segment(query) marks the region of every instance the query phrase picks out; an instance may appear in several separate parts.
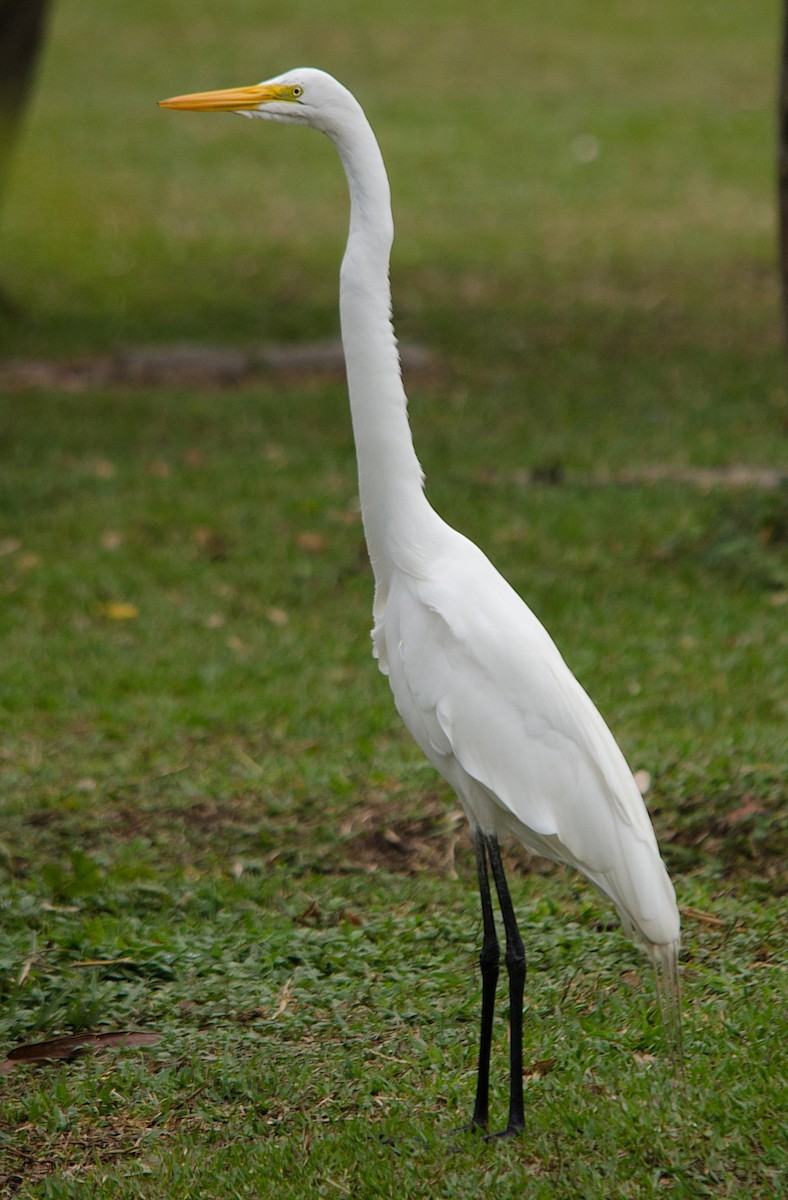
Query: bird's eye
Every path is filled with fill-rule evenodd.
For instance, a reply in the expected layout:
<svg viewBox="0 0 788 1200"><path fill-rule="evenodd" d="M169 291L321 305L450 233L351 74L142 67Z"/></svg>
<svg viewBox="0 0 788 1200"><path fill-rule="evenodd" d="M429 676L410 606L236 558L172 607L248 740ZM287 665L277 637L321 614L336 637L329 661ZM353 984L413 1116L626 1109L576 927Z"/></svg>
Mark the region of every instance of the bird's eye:
<svg viewBox="0 0 788 1200"><path fill-rule="evenodd" d="M291 89L291 94L294 98L298 98L302 96L303 92L303 87L300 85L294 85Z"/></svg>

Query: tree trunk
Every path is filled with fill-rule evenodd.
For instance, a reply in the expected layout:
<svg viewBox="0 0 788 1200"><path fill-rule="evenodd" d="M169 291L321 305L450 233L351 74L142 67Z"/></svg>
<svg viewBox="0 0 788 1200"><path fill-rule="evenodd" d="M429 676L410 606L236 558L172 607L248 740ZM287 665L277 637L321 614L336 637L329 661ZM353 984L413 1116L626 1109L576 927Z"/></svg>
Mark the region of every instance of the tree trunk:
<svg viewBox="0 0 788 1200"><path fill-rule="evenodd" d="M49 0L0 0L0 189L5 181L14 140L26 103L43 34Z"/></svg>
<svg viewBox="0 0 788 1200"><path fill-rule="evenodd" d="M14 145L25 109L43 36L49 0L0 0L0 200L5 186ZM15 318L19 316L19 308L0 284L0 316Z"/></svg>

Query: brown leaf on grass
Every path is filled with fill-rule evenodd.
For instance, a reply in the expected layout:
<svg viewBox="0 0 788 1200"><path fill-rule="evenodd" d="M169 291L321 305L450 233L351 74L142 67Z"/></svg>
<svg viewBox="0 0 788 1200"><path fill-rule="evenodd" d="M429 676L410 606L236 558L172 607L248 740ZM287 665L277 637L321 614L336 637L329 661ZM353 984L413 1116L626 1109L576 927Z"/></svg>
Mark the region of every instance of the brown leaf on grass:
<svg viewBox="0 0 788 1200"><path fill-rule="evenodd" d="M360 511L351 507L346 509L331 509L327 511L326 515L330 521L346 526L353 526L361 523L361 516Z"/></svg>
<svg viewBox="0 0 788 1200"><path fill-rule="evenodd" d="M610 1100L614 1101L618 1098L615 1093L605 1085L592 1078L583 1081L583 1085L592 1095L603 1096Z"/></svg>
<svg viewBox="0 0 788 1200"><path fill-rule="evenodd" d="M139 608L133 603L122 601L109 602L101 606L100 610L100 614L112 620L124 621L136 619L139 615Z"/></svg>
<svg viewBox="0 0 788 1200"><path fill-rule="evenodd" d="M88 469L91 474L98 479L107 480L114 478L116 471L115 465L111 461L100 458L91 460L88 464Z"/></svg>
<svg viewBox="0 0 788 1200"><path fill-rule="evenodd" d="M130 957L121 957L113 959L96 959L78 960L71 963L71 967L109 967L121 965L137 965L137 960Z"/></svg>
<svg viewBox="0 0 788 1200"><path fill-rule="evenodd" d="M122 1047L136 1048L155 1044L160 1038L160 1034L131 1031L95 1034L87 1033L59 1037L16 1047L8 1053L6 1060L0 1063L0 1075L6 1075L18 1067L32 1063L36 1064L56 1060L68 1060L89 1049L100 1050Z"/></svg>
<svg viewBox="0 0 788 1200"><path fill-rule="evenodd" d="M682 917L694 921L712 928L724 928L728 923L723 919L693 907L684 905L680 905L679 910Z"/></svg>
<svg viewBox="0 0 788 1200"><path fill-rule="evenodd" d="M276 1009L271 1015L270 1020L275 1020L284 1013L292 998L292 979L288 979L280 990Z"/></svg>
<svg viewBox="0 0 788 1200"><path fill-rule="evenodd" d="M327 547L327 542L325 537L319 532L307 531L303 531L297 535L296 542L299 549L306 553L318 554L324 552Z"/></svg>
<svg viewBox="0 0 788 1200"><path fill-rule="evenodd" d="M229 557L229 544L226 538L221 534L212 529L205 527L198 527L193 530L192 536L193 540L203 553L212 561L223 561Z"/></svg>
<svg viewBox="0 0 788 1200"><path fill-rule="evenodd" d="M650 791L652 782L650 773L646 769L641 769L634 772L634 778L640 792L644 796Z"/></svg>
<svg viewBox="0 0 788 1200"><path fill-rule="evenodd" d="M523 1073L525 1078L540 1078L551 1072L558 1060L554 1057L536 1061L525 1068Z"/></svg>
<svg viewBox="0 0 788 1200"><path fill-rule="evenodd" d="M309 926L320 922L322 914L317 902L313 900L296 920L300 924Z"/></svg>
<svg viewBox="0 0 788 1200"><path fill-rule="evenodd" d="M22 987L30 974L34 961L34 957L30 956L24 963L17 979L17 987Z"/></svg>
<svg viewBox="0 0 788 1200"><path fill-rule="evenodd" d="M266 610L266 616L269 621L276 626L283 627L289 623L289 614L284 610L277 607L271 607Z"/></svg>
<svg viewBox="0 0 788 1200"><path fill-rule="evenodd" d="M100 542L103 549L113 552L118 550L122 545L124 540L123 535L119 531L113 530L107 530L101 535Z"/></svg>
<svg viewBox="0 0 788 1200"><path fill-rule="evenodd" d="M729 828L742 823L750 817L767 813L768 809L763 806L757 799L752 796L745 796L740 807L726 814L722 819L723 823Z"/></svg>

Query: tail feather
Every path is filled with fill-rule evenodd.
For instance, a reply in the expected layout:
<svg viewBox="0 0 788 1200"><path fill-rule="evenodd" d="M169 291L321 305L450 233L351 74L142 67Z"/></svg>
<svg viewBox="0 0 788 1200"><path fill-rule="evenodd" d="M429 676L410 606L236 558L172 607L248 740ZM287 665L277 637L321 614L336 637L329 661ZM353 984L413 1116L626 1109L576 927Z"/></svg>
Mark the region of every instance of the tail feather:
<svg viewBox="0 0 788 1200"><path fill-rule="evenodd" d="M683 1077L683 1056L681 1006L681 994L678 959L679 941L649 945L649 951L655 970L657 997L668 1049L674 1069L679 1077Z"/></svg>

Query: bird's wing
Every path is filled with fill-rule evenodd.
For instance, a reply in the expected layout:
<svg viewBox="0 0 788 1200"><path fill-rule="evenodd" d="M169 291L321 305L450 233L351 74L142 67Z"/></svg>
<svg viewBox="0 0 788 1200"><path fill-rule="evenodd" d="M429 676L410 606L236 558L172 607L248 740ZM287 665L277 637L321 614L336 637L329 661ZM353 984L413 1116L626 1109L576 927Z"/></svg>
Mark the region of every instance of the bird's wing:
<svg viewBox="0 0 788 1200"><path fill-rule="evenodd" d="M602 718L569 669L543 626L475 545L458 535L446 554L433 562L428 577L398 576L389 592L378 645L402 718L433 763L457 786L452 760L502 808L506 826L542 853L546 844L552 845L552 856L579 868L642 922L657 904L654 877L664 873L649 817L626 761ZM612 884L607 876L620 875L622 858L630 864Z"/></svg>

